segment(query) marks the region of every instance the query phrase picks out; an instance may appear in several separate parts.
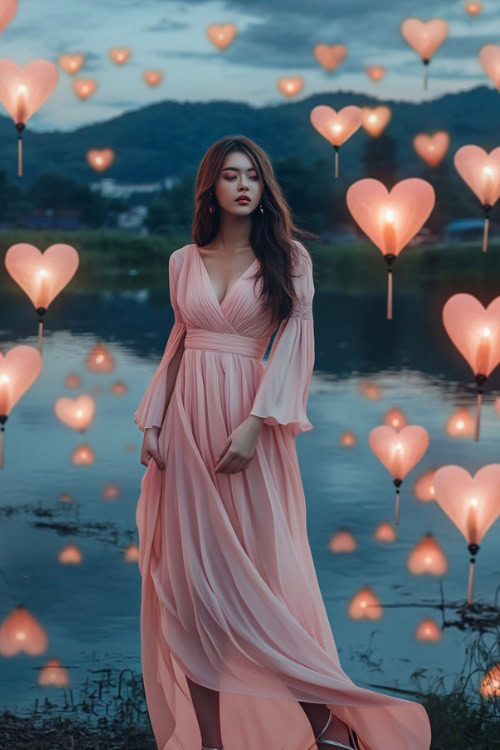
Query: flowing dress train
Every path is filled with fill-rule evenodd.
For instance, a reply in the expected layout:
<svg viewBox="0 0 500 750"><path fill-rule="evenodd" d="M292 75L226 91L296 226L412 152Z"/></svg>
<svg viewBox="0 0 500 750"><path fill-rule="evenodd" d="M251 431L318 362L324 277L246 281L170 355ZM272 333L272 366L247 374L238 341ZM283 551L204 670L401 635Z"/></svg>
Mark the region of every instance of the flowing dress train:
<svg viewBox="0 0 500 750"><path fill-rule="evenodd" d="M151 458L142 480L136 515L139 538L139 565L142 578L141 613L141 656L148 711L159 750L199 750L202 740L185 675L199 684L219 691L223 750L316 750L310 723L298 701L322 702L357 732L364 750L429 750L431 732L427 714L422 704L359 687L343 671L321 594L307 537L306 508L294 437L313 428L305 412L314 361L313 294L312 262L306 249L297 242L300 261L294 282L299 301L290 317L279 325L266 364L262 361L274 329L258 298L262 280L251 281L258 259L234 282L220 305L197 246L191 243L175 251L169 259L169 289L175 319L160 363L133 417L140 429L160 425L159 446L165 466L162 471ZM244 473L213 473L227 438L251 413L266 419L252 460ZM165 412L167 368L184 337L184 349L172 395Z"/></svg>

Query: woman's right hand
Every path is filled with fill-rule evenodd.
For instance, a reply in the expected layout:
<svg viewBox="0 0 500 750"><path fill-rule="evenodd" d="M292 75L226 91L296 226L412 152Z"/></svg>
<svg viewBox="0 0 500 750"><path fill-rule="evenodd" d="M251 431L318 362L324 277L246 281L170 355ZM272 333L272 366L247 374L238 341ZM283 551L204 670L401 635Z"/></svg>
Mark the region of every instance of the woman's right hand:
<svg viewBox="0 0 500 750"><path fill-rule="evenodd" d="M164 469L164 462L159 452L159 445L158 438L161 428L156 426L144 429L144 435L141 453L140 463L147 467L152 457L155 461L160 469Z"/></svg>

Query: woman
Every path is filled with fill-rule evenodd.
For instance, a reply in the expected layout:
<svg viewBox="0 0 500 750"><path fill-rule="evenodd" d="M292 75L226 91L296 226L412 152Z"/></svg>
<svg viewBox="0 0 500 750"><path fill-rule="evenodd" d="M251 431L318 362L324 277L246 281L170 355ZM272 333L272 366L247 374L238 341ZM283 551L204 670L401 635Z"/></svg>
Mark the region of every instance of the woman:
<svg viewBox="0 0 500 750"><path fill-rule="evenodd" d="M312 261L306 248L291 235L312 236L295 228L266 153L247 137L222 137L204 155L196 179L193 242L175 251L169 259L170 298L175 315L163 358L133 418L144 433L141 463L146 466L136 515L140 542L139 564L142 577L141 632L143 677L149 713L158 748L162 750L194 750L201 743L203 750L303 750L332 747L365 750L429 750L430 722L422 705L355 686L342 669L317 580L307 536L305 501L295 446L295 435L313 429L305 411L314 358ZM266 366L261 361L275 326L279 325Z"/></svg>

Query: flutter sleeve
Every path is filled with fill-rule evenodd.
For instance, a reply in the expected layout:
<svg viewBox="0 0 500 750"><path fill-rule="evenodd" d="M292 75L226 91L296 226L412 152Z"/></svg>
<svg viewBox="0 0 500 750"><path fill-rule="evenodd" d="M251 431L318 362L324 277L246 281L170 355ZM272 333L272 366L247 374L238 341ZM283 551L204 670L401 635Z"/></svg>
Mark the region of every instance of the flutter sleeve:
<svg viewBox="0 0 500 750"><path fill-rule="evenodd" d="M294 435L314 429L306 414L306 409L309 387L313 370L315 355L312 304L314 289L311 258L304 246L297 242L300 253L300 261L293 280L298 300L289 317L281 322L275 336L262 378L257 391L250 414L264 418L264 424L275 426L279 424L290 425Z"/></svg>
<svg viewBox="0 0 500 750"><path fill-rule="evenodd" d="M169 287L171 304L174 311L175 319L168 338L162 359L137 409L134 413L134 421L142 431L149 427L162 425L165 410L167 374L168 365L174 356L186 331L186 326L181 317L176 298L176 290L178 271L174 252L169 259Z"/></svg>

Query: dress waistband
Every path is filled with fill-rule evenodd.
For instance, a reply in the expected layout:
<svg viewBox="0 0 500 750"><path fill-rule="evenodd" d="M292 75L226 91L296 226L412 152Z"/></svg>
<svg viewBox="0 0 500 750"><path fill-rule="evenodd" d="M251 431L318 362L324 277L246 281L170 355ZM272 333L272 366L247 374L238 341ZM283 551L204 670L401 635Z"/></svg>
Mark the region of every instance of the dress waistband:
<svg viewBox="0 0 500 750"><path fill-rule="evenodd" d="M210 331L203 329L193 328L195 329L188 329L184 341L184 347L187 348L227 352L255 358L263 359L269 341L269 337L253 338L236 334Z"/></svg>

